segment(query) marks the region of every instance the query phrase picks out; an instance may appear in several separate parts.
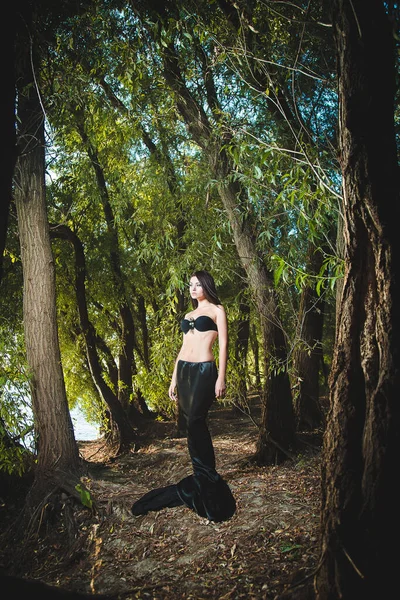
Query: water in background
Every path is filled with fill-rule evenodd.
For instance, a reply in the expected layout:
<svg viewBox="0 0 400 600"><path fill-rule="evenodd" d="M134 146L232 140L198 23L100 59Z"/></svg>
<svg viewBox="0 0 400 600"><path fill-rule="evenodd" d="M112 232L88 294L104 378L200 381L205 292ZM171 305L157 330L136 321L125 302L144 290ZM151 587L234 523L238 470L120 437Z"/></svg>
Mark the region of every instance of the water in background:
<svg viewBox="0 0 400 600"><path fill-rule="evenodd" d="M78 441L89 441L98 439L100 436L99 427L93 425L86 420L79 406L74 407L70 412L74 428L75 438Z"/></svg>

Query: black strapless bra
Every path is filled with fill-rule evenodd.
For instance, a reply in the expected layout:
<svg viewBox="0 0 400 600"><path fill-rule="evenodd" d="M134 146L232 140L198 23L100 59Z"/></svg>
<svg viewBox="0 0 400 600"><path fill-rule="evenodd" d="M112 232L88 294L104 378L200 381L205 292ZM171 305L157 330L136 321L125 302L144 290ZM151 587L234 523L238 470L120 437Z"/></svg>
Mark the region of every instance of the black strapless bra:
<svg viewBox="0 0 400 600"><path fill-rule="evenodd" d="M206 315L202 315L194 319L183 319L181 322L181 329L185 335L189 330L193 330L195 329L201 332L209 331L213 330L218 331L217 325L212 318Z"/></svg>

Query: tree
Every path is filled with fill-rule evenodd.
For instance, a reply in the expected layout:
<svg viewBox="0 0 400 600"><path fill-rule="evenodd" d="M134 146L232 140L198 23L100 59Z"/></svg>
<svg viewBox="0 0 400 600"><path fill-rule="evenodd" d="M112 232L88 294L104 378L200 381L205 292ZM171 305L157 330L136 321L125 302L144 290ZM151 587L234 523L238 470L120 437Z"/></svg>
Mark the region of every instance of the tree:
<svg viewBox="0 0 400 600"><path fill-rule="evenodd" d="M186 2L183 12L181 2L173 2L162 8L154 2L158 15L150 32L163 59L164 76L176 99L176 105L192 137L208 158L211 172L230 223L238 254L241 259L261 322L266 405L271 404L264 412L256 458L261 463L276 459L274 439L283 446L293 444L291 410L285 411L289 406L285 377L288 365L285 335L281 335L285 324L275 292L273 272L262 248L263 221L256 216L265 207L265 197L261 197L258 204L248 185L240 158L248 147L251 167L263 177L262 171L255 162L254 141L258 132L265 131L265 147L279 146L285 148L290 163L302 162L300 181L305 178L310 191L314 191L320 184L328 189L327 173L323 173L324 163L334 169L334 160L323 158L329 155L327 146L318 148L321 138L334 139L332 111L324 111L323 126L310 115L322 110L317 100L325 96L333 106L333 93L329 94L329 77L313 77L330 53L318 61L322 48L329 46L329 36L322 37L318 28L323 9L318 6L312 20L309 8L300 3L290 3L282 8L277 19L275 7L269 12L269 4L228 2L215 2L212 9L205 3L196 4L191 11ZM307 346L307 353L297 353L296 369L300 380L307 381L307 386L300 385L299 422L310 427L321 424L321 413L317 396L321 357L322 320L308 318L311 314L310 305L316 317L322 316L323 300L316 294L315 285L299 307L304 311L299 320L303 325L301 336ZM299 90L298 82L288 75L289 71L310 74L309 83ZM268 173L263 187L270 188L268 179L271 155L265 152L261 167ZM236 113L246 112L250 105L257 116L253 119L236 119ZM183 32L190 41L190 51L184 36L176 43L176 31ZM247 125L252 143L243 143L243 133ZM309 254L323 260L323 254L314 246ZM282 59L282 48L285 41L291 51L284 50ZM195 25L190 28L186 27L191 17ZM256 93L246 92L243 82ZM286 426L287 438L282 433L284 421ZM162 21L166 12L170 21ZM140 10L140 3L135 3L135 9ZM308 169L315 177L306 176ZM290 33L282 29L286 23ZM215 8L217 4L221 9L221 14Z"/></svg>
<svg viewBox="0 0 400 600"><path fill-rule="evenodd" d="M311 284L305 285L301 294L299 313L299 339L294 358L294 376L296 380L297 392L294 397L294 407L298 431L315 429L323 424L324 419L320 403L320 395L319 376L323 360L322 345L324 313L325 304L324 299L318 296L314 280ZM316 249L314 241L309 244L308 253L307 272L317 277L322 267L324 255L321 251Z"/></svg>
<svg viewBox="0 0 400 600"><path fill-rule="evenodd" d="M219 205L216 194L207 194L205 189L209 176L207 166L174 113L171 96L161 85L150 54L139 54L141 32L139 27L131 28L121 13L111 13L112 18L100 18L96 11L96 18L92 15L76 20L72 28L65 29L49 70L49 91L55 99L47 116L57 136L57 149L52 168L57 175L51 187L52 222L69 222L84 245L87 264L87 296L90 321L114 354L118 339L115 286L111 285L105 224L97 207L100 186L93 176L94 170L102 172L107 185L103 195L103 206L106 193L114 215L110 221L117 227L121 268L129 297L138 326L136 330L139 349L135 347L139 375L134 377L135 390L139 388L153 410L171 414L171 404L166 393L178 346L178 324L188 301L188 293L184 293L186 278L196 264L217 264L217 277L231 268L222 256L233 255L228 225ZM68 319L63 318L60 327L64 333L73 319L75 303L71 301L74 274L68 279L67 273L73 273L72 263L57 243L60 270L58 279L60 283L59 310L70 315ZM97 154L91 162L96 168L87 168L87 140L82 144L76 133L76 105L83 107L86 137ZM125 76L127 64L136 65L132 74ZM66 370L67 387L70 379L68 371L76 373L76 361L73 368ZM125 39L133 32L135 36L129 48ZM75 349L84 348L75 337ZM225 237L218 225L224 220ZM66 97L72 109L66 109ZM166 352L166 338L171 345ZM86 367L86 361L79 359L79 363ZM75 76L79 61L79 78ZM121 63L121 56L129 57Z"/></svg>
<svg viewBox="0 0 400 600"><path fill-rule="evenodd" d="M16 156L16 146L15 123L14 113L15 107L15 81L14 60L16 28L16 21L15 14L16 6L15 4L10 7L10 12L8 17L9 25L6 36L2 36L2 39L6 41L6 48L3 48L4 55L7 54L8 58L5 62L3 76L3 100L1 113L2 123L4 155L3 166L1 170L0 189L0 282L1 285L3 273L3 257L6 241L9 210L12 194L12 179L15 166Z"/></svg>
<svg viewBox="0 0 400 600"><path fill-rule="evenodd" d="M376 0L333 0L332 15L338 64L340 147L340 157L343 179L344 244L346 268L339 312L338 326L330 380L330 408L324 443L322 477L322 542L320 566L315 579L316 594L319 599L354 598L389 598L398 586L397 561L397 542L399 531L399 515L395 482L398 465L398 434L400 427L399 399L400 381L400 275L398 222L400 202L399 175L394 124L395 73L394 56L394 37L388 11L394 4Z"/></svg>
<svg viewBox="0 0 400 600"><path fill-rule="evenodd" d="M321 36L321 27L325 14L324 7L316 4L297 2L280 5L278 10L270 3L243 3L239 4L231 0L217 2L229 25L237 34L236 43L229 45L220 40L221 47L230 55L231 63L249 87L254 88L265 101L264 113L270 127L274 128L279 145L290 158L288 169L296 173L298 178L294 180L297 207L302 205L300 220L304 214L311 225L315 222L313 235L308 226L308 243L307 264L300 266L305 275L312 274L302 287L295 338L291 340L295 348L293 364L288 366L295 391L294 404L297 428L313 429L323 424L323 417L319 401L319 379L322 363L322 346L324 298L317 293L316 284L324 258L324 253L319 246L327 227L321 227L321 217L315 220L314 215L320 212L317 194L319 186L328 177L322 177L322 165L332 162L327 158L330 154L317 132L323 129L325 138L331 141L334 136L331 117L322 109L321 98L326 94L330 104L329 79L326 75L326 67L332 60L329 55L330 36ZM306 194L317 196L311 201L305 201L303 195L307 187ZM321 116L317 124L312 117L316 109ZM289 227L286 223L286 238ZM292 165L299 162L297 169ZM300 238L300 226L297 230Z"/></svg>
<svg viewBox="0 0 400 600"><path fill-rule="evenodd" d="M135 3L134 7L141 19L142 26L147 30L149 38L158 48L162 59L163 76L173 95L178 113L185 123L192 139L204 153L222 203L230 224L233 238L240 263L246 274L248 285L252 292L254 303L260 317L263 349L263 414L255 460L261 464L274 464L286 459L288 451L296 444L292 401L289 378L286 368L287 364L286 342L280 318L278 300L274 289L273 278L258 250L251 204L248 199L246 189L234 175L234 164L227 148L236 146L236 142L225 120L224 113L219 99L212 65L198 39L192 39L191 46L194 50L194 61L198 70L197 76L202 83L196 94L186 82L182 60L175 39L175 27L170 24L175 20L179 23L179 6L160 6L157 2L150 6L150 14L147 18L147 8L141 7ZM188 43L182 37L182 46ZM154 23L149 25L149 19ZM198 96L204 96L201 101Z"/></svg>
<svg viewBox="0 0 400 600"><path fill-rule="evenodd" d="M17 139L16 148L12 150L6 160L8 177L15 159L14 195L17 213L21 259L23 270L23 312L26 355L29 371L37 455L34 473L34 482L29 491L21 517L15 525L22 536L28 538L37 521L39 514L41 525L47 521L47 509L55 505L61 494L66 492L80 501L81 497L77 490L82 468L68 407L60 353L56 311L54 259L51 248L45 196L45 115L40 90L43 47L47 50L58 24L71 10L72 14L84 9L85 0L78 3L63 4L63 11L50 11L47 3L17 3L16 18L12 25L13 37L13 64L11 68L14 78L13 85L7 75L7 97L10 102L9 92L12 84L14 101L11 139ZM11 122L6 131L11 132Z"/></svg>
<svg viewBox="0 0 400 600"><path fill-rule="evenodd" d="M52 237L58 237L68 240L74 249L75 267L75 284L76 302L78 310L80 327L85 341L87 362L95 385L109 411L112 429L111 434L111 444L117 443L119 450L127 450L137 439L137 435L129 421L127 408L123 404L114 390L118 390L121 379L111 353L104 340L100 338L89 318L86 295L85 280L87 274L85 256L83 246L78 236L65 225L53 226L51 233ZM107 364L106 377L104 373L105 369L99 357L98 346L108 359ZM132 374L128 373L129 381L132 381ZM112 382L111 386L108 381Z"/></svg>
<svg viewBox="0 0 400 600"><path fill-rule="evenodd" d="M44 116L34 75L29 58L29 47L25 59L19 62L18 111L18 142L19 152L16 173L15 200L17 211L24 286L23 294L24 300L23 311L26 353L30 374L32 404L35 420L38 462L35 472L35 482L29 494L28 505L32 512L54 486L66 489L79 497L74 489L79 480L81 465L65 391L58 337L55 294L55 273L46 208L45 185L45 151ZM32 53L34 61L37 57L33 46Z"/></svg>

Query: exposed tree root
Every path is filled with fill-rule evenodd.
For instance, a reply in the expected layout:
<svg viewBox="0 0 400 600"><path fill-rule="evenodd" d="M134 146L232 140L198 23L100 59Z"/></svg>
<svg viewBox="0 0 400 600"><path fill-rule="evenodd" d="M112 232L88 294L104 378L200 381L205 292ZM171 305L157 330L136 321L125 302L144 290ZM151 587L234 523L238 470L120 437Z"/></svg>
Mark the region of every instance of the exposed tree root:
<svg viewBox="0 0 400 600"><path fill-rule="evenodd" d="M89 492L77 475L58 471L51 476L37 478L29 490L19 514L9 525L1 538L1 543L7 545L11 550L9 558L10 567L7 571L17 576L20 566L32 552L27 553L27 548L33 549L45 537L51 536L52 532L57 532L58 539L63 539L61 560L69 561L79 553L79 549L85 542L80 534L79 527L75 517L75 513L84 510L96 511L96 505Z"/></svg>

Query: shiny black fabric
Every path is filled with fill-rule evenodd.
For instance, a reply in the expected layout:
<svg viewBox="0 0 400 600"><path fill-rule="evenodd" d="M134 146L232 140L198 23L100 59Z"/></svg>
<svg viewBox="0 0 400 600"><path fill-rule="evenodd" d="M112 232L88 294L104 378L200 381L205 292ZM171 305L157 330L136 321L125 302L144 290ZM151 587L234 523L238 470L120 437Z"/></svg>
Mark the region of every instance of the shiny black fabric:
<svg viewBox="0 0 400 600"><path fill-rule="evenodd" d="M148 492L133 504L131 511L135 516L148 513L150 511L156 511L165 508L170 508L184 504L177 492L177 486L174 484L161 488L157 488Z"/></svg>
<svg viewBox="0 0 400 600"><path fill-rule="evenodd" d="M216 477L212 479L203 475L191 475L181 480L177 485L178 495L186 506L194 511L200 516L216 522L226 521L233 516L236 510L236 502L228 485L224 479L216 472Z"/></svg>
<svg viewBox="0 0 400 600"><path fill-rule="evenodd" d="M194 319L183 319L181 322L181 328L182 332L186 334L189 330L193 330L195 329L201 332L213 330L218 331L217 325L212 318L206 315L202 315Z"/></svg>
<svg viewBox="0 0 400 600"><path fill-rule="evenodd" d="M209 409L215 398L215 385L218 375L216 366L214 361L204 362L191 362L179 360L177 367L177 380L178 402L186 422L188 449L192 461L194 474L213 475L215 467L215 456L210 433L206 421Z"/></svg>
<svg viewBox="0 0 400 600"><path fill-rule="evenodd" d="M215 456L211 437L207 424L207 418L208 412L215 398L215 385L218 375L216 366L214 361L196 363L185 361L178 361L177 374L178 401L187 426L187 442L193 468L193 474L181 480L177 485L177 491L184 504L196 512L201 516L213 521L222 521L228 519L234 514L236 507L235 501L227 484L215 469Z"/></svg>
<svg viewBox="0 0 400 600"><path fill-rule="evenodd" d="M176 484L153 490L147 493L133 505L132 510L133 514L145 514L149 511L184 504L201 516L213 521L219 522L229 519L235 513L236 503L228 485L215 469L215 456L211 438L207 423L207 417L209 409L215 398L215 385L218 374L214 361L200 362L177 361L177 384L179 404L187 426L187 442L193 468L193 474L186 477Z"/></svg>

